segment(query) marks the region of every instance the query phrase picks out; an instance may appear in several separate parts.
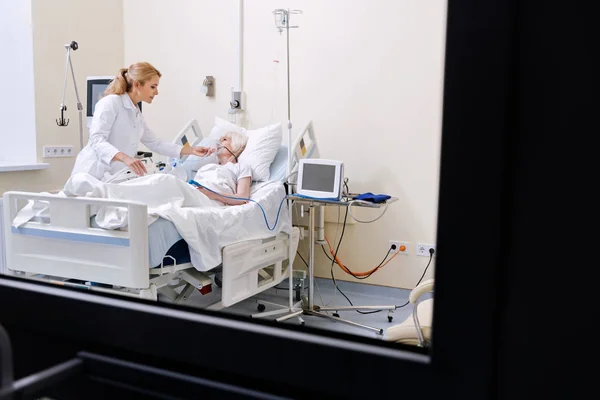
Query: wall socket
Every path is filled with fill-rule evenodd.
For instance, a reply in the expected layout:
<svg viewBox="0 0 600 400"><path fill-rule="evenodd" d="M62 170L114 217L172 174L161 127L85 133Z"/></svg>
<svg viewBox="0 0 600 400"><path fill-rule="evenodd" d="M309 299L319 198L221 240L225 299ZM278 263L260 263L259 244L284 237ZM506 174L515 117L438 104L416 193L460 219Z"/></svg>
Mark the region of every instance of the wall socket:
<svg viewBox="0 0 600 400"><path fill-rule="evenodd" d="M430 257L430 253L429 250L430 248L434 250L435 251L436 250L435 245L429 244L424 244L418 243L416 247L416 255ZM434 255L435 257L435 252Z"/></svg>
<svg viewBox="0 0 600 400"><path fill-rule="evenodd" d="M75 155L74 153L73 146L43 146L43 152L44 158L67 157L71 157Z"/></svg>
<svg viewBox="0 0 600 400"><path fill-rule="evenodd" d="M239 111L240 111L244 110L246 106L245 101L245 96L244 92L240 91L233 90L233 87L232 89L232 95L230 103L230 110Z"/></svg>
<svg viewBox="0 0 600 400"><path fill-rule="evenodd" d="M391 250L390 254L397 252L400 248L400 246L404 246L405 247L404 251L400 251L400 254L409 254L408 246L408 242L390 240L388 249L393 247L391 246L396 245L395 249Z"/></svg>

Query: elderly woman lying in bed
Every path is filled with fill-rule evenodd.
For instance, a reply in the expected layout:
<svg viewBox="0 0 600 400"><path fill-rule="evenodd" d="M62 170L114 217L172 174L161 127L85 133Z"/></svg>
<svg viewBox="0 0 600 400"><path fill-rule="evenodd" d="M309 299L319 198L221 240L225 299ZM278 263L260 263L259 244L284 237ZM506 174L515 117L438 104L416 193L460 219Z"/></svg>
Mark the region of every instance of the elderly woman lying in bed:
<svg viewBox="0 0 600 400"><path fill-rule="evenodd" d="M205 157L206 161L205 165L199 168L193 180L203 186L198 186L198 190L211 199L227 205L238 205L247 203L246 200L233 199L232 197L245 199L249 198L252 179L251 166L239 163L237 159L245 148L248 138L246 136L236 132L227 132L220 139L216 151L212 154Z"/></svg>
<svg viewBox="0 0 600 400"><path fill-rule="evenodd" d="M229 132L222 136L215 150L201 160L203 164L192 179L203 187L196 187L172 174L165 173L151 174L120 183L108 183L99 181L89 174L82 173L71 176L62 192L67 196L77 196L107 198L117 200L128 200L141 202L148 206L149 224L160 216L173 221L179 218L185 218L186 208L210 208L246 204L247 200L237 200L238 198L249 199L252 179L250 166L236 162L247 144L247 137L236 132ZM104 206L97 209L96 222L101 228L114 229L124 228L128 222L124 208L109 206Z"/></svg>
<svg viewBox="0 0 600 400"><path fill-rule="evenodd" d="M249 198L252 179L251 166L238 162L239 156L245 148L248 139L245 135L235 132L228 132L221 137L215 149L211 149L208 155L196 161L199 166L193 180L200 186L191 186L188 182L168 173L151 174L120 183L108 183L99 181L89 174L81 173L73 175L66 183L63 192L66 196L74 196L97 197L139 201L147 204L151 208L156 205L169 203L173 206L189 207L206 206L241 205L248 202L244 200L239 200L230 198ZM189 191L193 193L202 192L204 196L191 195Z"/></svg>
<svg viewBox="0 0 600 400"><path fill-rule="evenodd" d="M70 177L59 197L84 197L110 201L74 201L73 204L89 204L83 214L79 206L73 217L79 225L83 219L89 218L89 227L110 230L129 230L129 224L135 225L134 232L140 232L139 224L143 223L144 215L139 215L140 207L128 207L128 203L141 203L147 206L146 223L149 226L160 218L172 222L178 234L188 243L192 263L198 270L207 270L222 263L221 249L227 245L251 238L271 237L281 232L289 232L293 229L285 211L278 217L286 196L285 190L280 181L263 182L256 186L250 186L251 179L248 167L236 162L246 143L244 135L228 134L220 140L218 148L213 157L207 156L193 178L220 196L205 189L200 190L190 183L174 174L164 173L150 174L120 183L103 182L86 173L76 174ZM21 213L12 222L16 228L46 211L50 212L48 202L35 200L38 205L28 204L29 212ZM240 204L245 201L233 201L220 195L241 198L253 198L249 204L231 206L227 204Z"/></svg>

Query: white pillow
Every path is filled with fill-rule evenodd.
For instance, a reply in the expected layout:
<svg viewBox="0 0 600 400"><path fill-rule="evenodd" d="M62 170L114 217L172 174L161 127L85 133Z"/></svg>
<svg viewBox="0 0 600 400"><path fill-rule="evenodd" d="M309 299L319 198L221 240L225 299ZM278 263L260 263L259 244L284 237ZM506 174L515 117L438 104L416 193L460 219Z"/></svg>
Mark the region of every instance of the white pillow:
<svg viewBox="0 0 600 400"><path fill-rule="evenodd" d="M248 141L245 149L239 157L239 162L250 165L254 181L268 181L270 178L270 167L282 143L283 134L281 122L257 129L248 130L219 117L215 117L214 126L209 135L210 138L218 139L224 134L229 131L239 132L248 136Z"/></svg>

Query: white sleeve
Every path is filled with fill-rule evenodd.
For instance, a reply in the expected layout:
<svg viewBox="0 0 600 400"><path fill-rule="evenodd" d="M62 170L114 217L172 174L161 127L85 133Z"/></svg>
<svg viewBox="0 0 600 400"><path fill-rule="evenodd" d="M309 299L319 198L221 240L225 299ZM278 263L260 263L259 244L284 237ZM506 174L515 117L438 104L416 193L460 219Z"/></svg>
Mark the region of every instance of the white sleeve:
<svg viewBox="0 0 600 400"><path fill-rule="evenodd" d="M144 131L140 141L147 147L152 151L162 155L167 156L173 158L179 158L183 146L174 143L170 143L162 140L156 137L156 136L146 123L144 117L142 116L142 120L144 128Z"/></svg>
<svg viewBox="0 0 600 400"><path fill-rule="evenodd" d="M239 168L237 178L238 181L246 177L252 177L252 170L250 166L246 164L240 164L238 163Z"/></svg>
<svg viewBox="0 0 600 400"><path fill-rule="evenodd" d="M88 146L99 156L97 157L109 166L113 158L119 151L119 150L107 141L118 114L118 107L116 107L114 99L110 98L104 98L103 101L99 101L96 105L90 131Z"/></svg>

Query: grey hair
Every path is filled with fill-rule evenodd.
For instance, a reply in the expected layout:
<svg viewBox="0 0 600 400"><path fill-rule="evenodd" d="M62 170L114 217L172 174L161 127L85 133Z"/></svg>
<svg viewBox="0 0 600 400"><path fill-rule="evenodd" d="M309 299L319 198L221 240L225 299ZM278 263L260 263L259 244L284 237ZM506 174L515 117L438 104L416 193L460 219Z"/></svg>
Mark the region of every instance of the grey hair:
<svg viewBox="0 0 600 400"><path fill-rule="evenodd" d="M230 139L231 147L231 151L236 154L237 158L242 153L246 146L248 140L248 136L234 131L229 131L224 134L223 137L227 137Z"/></svg>

